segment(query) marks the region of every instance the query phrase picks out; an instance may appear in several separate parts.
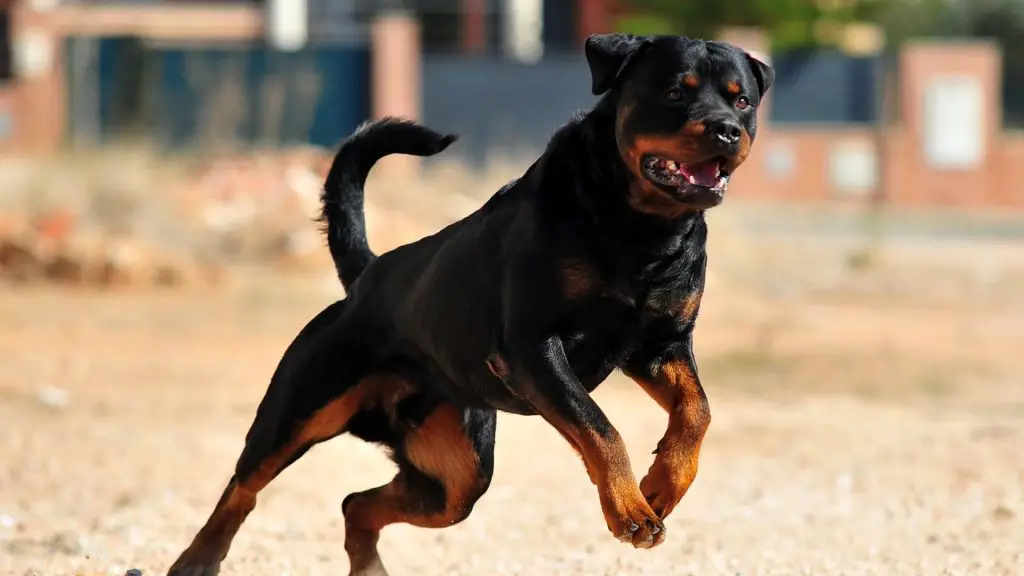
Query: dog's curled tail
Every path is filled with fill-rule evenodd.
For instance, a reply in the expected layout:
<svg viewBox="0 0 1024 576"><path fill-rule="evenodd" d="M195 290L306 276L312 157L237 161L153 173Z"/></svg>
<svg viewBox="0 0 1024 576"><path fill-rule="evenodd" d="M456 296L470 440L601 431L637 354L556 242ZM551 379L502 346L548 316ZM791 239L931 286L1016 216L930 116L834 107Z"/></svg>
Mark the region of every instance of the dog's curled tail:
<svg viewBox="0 0 1024 576"><path fill-rule="evenodd" d="M453 134L441 134L415 122L393 117L385 118L365 123L343 142L335 157L325 182L321 197L322 211L319 218L340 280L347 291L376 256L369 248L365 226L364 205L364 185L370 170L377 161L390 154L403 154L419 156L431 156L441 152L458 138Z"/></svg>

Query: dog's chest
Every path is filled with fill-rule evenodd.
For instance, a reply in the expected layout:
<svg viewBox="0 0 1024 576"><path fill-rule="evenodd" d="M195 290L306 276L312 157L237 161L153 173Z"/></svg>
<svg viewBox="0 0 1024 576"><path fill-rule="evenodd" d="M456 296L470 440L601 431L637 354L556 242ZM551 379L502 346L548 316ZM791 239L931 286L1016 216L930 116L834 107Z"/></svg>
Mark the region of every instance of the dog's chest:
<svg viewBox="0 0 1024 576"><path fill-rule="evenodd" d="M575 320L562 336L570 363L585 386L592 390L627 359L631 353L644 345L646 341L653 339L665 324L680 321L695 305L700 294L686 282L681 282L677 277L641 285L623 284L580 306L574 315Z"/></svg>
<svg viewBox="0 0 1024 576"><path fill-rule="evenodd" d="M627 274L610 275L603 283L603 295L607 304L621 309L620 314L640 327L658 319L676 316L687 309L695 297L699 298L704 278L703 259L678 258L651 264L638 271Z"/></svg>

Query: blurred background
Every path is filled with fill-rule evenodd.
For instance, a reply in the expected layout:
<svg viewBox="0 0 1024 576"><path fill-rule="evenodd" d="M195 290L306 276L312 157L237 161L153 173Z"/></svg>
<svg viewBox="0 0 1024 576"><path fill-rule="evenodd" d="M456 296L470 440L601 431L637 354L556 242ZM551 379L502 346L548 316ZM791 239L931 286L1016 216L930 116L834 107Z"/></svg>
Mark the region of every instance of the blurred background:
<svg viewBox="0 0 1024 576"><path fill-rule="evenodd" d="M394 574L744 575L847 574L1024 575L1024 132L1024 2L1013 0L0 0L0 423L0 575L162 574L206 518L229 475L258 402L285 346L311 316L342 294L314 218L324 173L337 144L365 119L402 115L463 138L431 160L389 157L373 172L366 199L371 245L380 252L411 241L464 216L528 166L571 112L593 105L582 40L597 32L673 33L732 41L775 67L776 79L760 112L758 140L720 208L711 211L709 283L696 333L696 353L714 416L696 484L669 520L667 544L651 552L626 549L609 537L582 464L558 435L539 419L502 415L495 482L468 521L440 532L399 526L385 530L381 553ZM388 481L394 469L376 449L342 437L309 453L266 490L224 565L225 574L345 574L343 495ZM644 474L666 418L634 385L616 375L594 395L627 440L638 478Z"/></svg>

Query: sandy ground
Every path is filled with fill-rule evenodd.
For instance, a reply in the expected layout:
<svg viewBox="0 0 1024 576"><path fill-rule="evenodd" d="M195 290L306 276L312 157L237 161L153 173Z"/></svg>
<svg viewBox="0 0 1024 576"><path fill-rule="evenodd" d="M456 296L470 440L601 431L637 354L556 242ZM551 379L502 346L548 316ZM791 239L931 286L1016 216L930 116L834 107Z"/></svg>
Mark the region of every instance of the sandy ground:
<svg viewBox="0 0 1024 576"><path fill-rule="evenodd" d="M1024 575L1024 386L1022 316L1004 311L966 313L940 308L809 302L786 305L785 322L769 321L779 305L710 289L698 333L698 355L714 414L697 482L668 522L668 540L655 551L635 551L606 533L596 496L578 459L555 432L538 419L504 416L500 419L496 476L492 487L467 522L441 531L398 526L386 529L380 546L393 575L460 574L588 575L930 574ZM131 567L161 575L209 512L228 476L267 380L285 344L310 315L337 295L337 289L264 285L227 294L91 294L0 288L0 454L0 575L122 574ZM315 449L269 487L238 537L221 573L229 575L347 574L340 503L346 494L385 482L393 468L376 449L344 437ZM645 471L666 419L643 394L617 376L596 395L626 439L638 474Z"/></svg>

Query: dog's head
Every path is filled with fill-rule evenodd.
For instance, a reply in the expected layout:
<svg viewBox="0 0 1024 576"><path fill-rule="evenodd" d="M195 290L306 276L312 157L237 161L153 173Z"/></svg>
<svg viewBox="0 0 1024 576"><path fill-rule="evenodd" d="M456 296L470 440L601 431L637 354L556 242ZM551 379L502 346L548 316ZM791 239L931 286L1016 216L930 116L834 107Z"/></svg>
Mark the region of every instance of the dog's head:
<svg viewBox="0 0 1024 576"><path fill-rule="evenodd" d="M609 93L616 111L615 139L619 153L632 175L631 200L641 210L662 213L676 213L690 209L702 210L721 204L731 176L747 157L756 133L756 113L762 98L774 79L774 70L737 47L721 42L693 40L677 36L638 37L628 34L617 33L590 36L585 43L585 51L592 76L594 95Z"/></svg>

